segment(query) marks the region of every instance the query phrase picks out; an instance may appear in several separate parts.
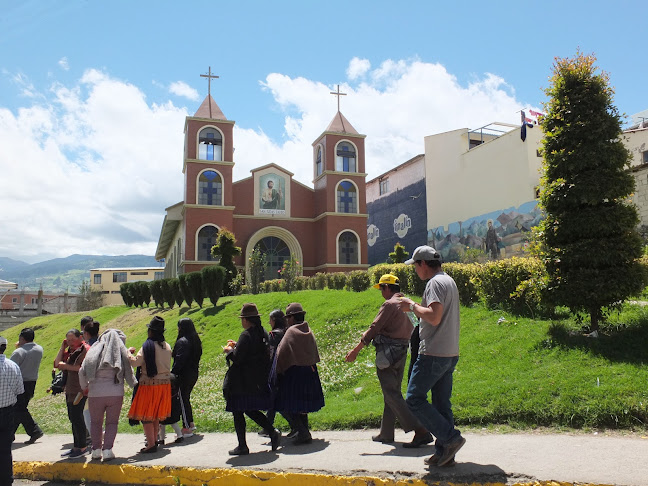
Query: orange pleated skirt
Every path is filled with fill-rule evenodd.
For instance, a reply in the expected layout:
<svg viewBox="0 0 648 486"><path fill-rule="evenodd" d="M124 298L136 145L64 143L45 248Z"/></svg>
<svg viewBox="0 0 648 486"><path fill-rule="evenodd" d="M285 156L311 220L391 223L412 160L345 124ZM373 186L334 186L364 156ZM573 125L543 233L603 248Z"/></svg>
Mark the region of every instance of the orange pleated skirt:
<svg viewBox="0 0 648 486"><path fill-rule="evenodd" d="M167 419L171 414L171 387L169 383L151 385L139 384L135 397L132 402L128 415L129 419L133 419L143 422L152 422Z"/></svg>

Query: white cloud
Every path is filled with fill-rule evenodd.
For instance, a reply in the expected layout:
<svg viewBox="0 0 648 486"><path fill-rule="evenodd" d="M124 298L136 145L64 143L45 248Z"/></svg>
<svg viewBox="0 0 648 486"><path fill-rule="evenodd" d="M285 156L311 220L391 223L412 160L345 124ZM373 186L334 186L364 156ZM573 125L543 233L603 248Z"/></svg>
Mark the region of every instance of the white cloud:
<svg viewBox="0 0 648 486"><path fill-rule="evenodd" d="M199 95L198 91L190 86L184 82L180 81L177 81L170 84L169 88L169 92L178 96L184 97L189 99L195 101L199 99Z"/></svg>
<svg viewBox="0 0 648 486"><path fill-rule="evenodd" d="M4 209L0 240L1 256L28 259L30 255L66 256L75 253L131 254L155 252L165 208L183 199L182 157L184 119L188 111L169 102L149 105L141 88L90 68L75 85L53 84L48 93L38 93L25 76L15 76L14 81L31 95L30 106L11 111L0 106L0 166L3 184L0 205ZM366 170L370 179L424 151L423 136L463 127L476 128L493 121L517 123L523 103L515 99L514 90L500 77L486 73L464 86L440 64L423 63L419 60L387 61L363 74L361 82L352 82L362 69L349 70L350 82L342 85L341 110L359 133L366 134ZM326 129L336 112L336 98L328 94L333 88L320 81L271 72L262 84L285 114L282 140L271 139L261 129L235 125L235 181L249 176L250 169L274 162L294 173L297 180L310 185L312 178L312 142ZM364 64L353 60L348 66Z"/></svg>
<svg viewBox="0 0 648 486"><path fill-rule="evenodd" d="M357 57L353 57L350 62L346 72L347 76L350 80L354 80L365 75L369 70L371 66L369 60L365 59L361 59Z"/></svg>
<svg viewBox="0 0 648 486"><path fill-rule="evenodd" d="M68 71L69 69L69 65L67 57L62 57L58 62L59 65L63 70Z"/></svg>

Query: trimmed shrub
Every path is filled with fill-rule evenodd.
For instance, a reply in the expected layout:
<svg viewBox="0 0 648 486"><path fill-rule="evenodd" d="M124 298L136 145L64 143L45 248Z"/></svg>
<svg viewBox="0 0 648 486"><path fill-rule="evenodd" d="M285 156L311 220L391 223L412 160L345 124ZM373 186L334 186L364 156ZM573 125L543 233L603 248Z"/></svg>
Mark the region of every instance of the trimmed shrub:
<svg viewBox="0 0 648 486"><path fill-rule="evenodd" d="M139 281L134 283L138 294L139 301L142 306L146 305L148 307L150 304L151 298L151 294L149 284L147 281Z"/></svg>
<svg viewBox="0 0 648 486"><path fill-rule="evenodd" d="M160 280L163 297L169 308L173 309L175 304L175 300L171 286L169 281L172 279L166 278Z"/></svg>
<svg viewBox="0 0 648 486"><path fill-rule="evenodd" d="M239 295L246 292L242 292L243 283L244 281L244 277L243 272L239 270L233 280L229 282L230 295Z"/></svg>
<svg viewBox="0 0 648 486"><path fill-rule="evenodd" d="M292 254L291 254L289 259L283 261L283 265L279 273L283 281L283 287L288 294L295 290L295 283L296 279L302 272L302 267Z"/></svg>
<svg viewBox="0 0 648 486"><path fill-rule="evenodd" d="M345 288L347 281L347 274L340 272L336 272L334 273L330 273L326 274L327 285L329 289L337 290L341 290Z"/></svg>
<svg viewBox="0 0 648 486"><path fill-rule="evenodd" d="M285 284L284 280L282 279L272 279L274 280L270 280L271 290L271 292L279 292L284 290L285 288L284 284Z"/></svg>
<svg viewBox="0 0 648 486"><path fill-rule="evenodd" d="M458 289L461 305L470 306L479 300L479 295L477 285L477 278L480 274L482 270L481 264L471 263L462 264L460 263L448 263L442 265L442 270L455 280Z"/></svg>
<svg viewBox="0 0 648 486"><path fill-rule="evenodd" d="M203 289L202 278L201 272L197 271L195 272L191 272L187 274L187 281L193 300L202 308L203 301L204 297Z"/></svg>
<svg viewBox="0 0 648 486"><path fill-rule="evenodd" d="M309 288L313 290L322 290L326 287L327 279L327 274L325 273L319 272L309 278Z"/></svg>
<svg viewBox="0 0 648 486"><path fill-rule="evenodd" d="M190 308L194 300L188 280L187 274L180 274L178 278L180 290L182 294L183 299L187 304Z"/></svg>
<svg viewBox="0 0 648 486"><path fill-rule="evenodd" d="M149 283L150 292L152 297L155 302L156 306L162 308L164 307L164 296L162 290L161 284L161 280L154 280Z"/></svg>
<svg viewBox="0 0 648 486"><path fill-rule="evenodd" d="M178 307L181 307L183 299L178 277L169 279L169 283L174 300Z"/></svg>
<svg viewBox="0 0 648 486"><path fill-rule="evenodd" d="M356 292L361 292L368 289L370 287L371 283L370 277L367 271L359 270L348 272L347 276L345 288Z"/></svg>
<svg viewBox="0 0 648 486"><path fill-rule="evenodd" d="M263 293L268 293L272 292L272 280L268 280L261 282L260 289L262 292Z"/></svg>
<svg viewBox="0 0 648 486"><path fill-rule="evenodd" d="M308 289L308 285L309 277L305 276L300 276L296 278L295 285L295 291Z"/></svg>
<svg viewBox="0 0 648 486"><path fill-rule="evenodd" d="M227 271L225 267L218 265L210 265L202 268L201 272L203 291L209 298L213 306L216 306L218 300L223 293L224 287L227 277Z"/></svg>
<svg viewBox="0 0 648 486"><path fill-rule="evenodd" d="M122 283L120 286L120 293L124 302L127 306L131 307L134 305L133 300L131 296L129 287L132 285L129 283Z"/></svg>

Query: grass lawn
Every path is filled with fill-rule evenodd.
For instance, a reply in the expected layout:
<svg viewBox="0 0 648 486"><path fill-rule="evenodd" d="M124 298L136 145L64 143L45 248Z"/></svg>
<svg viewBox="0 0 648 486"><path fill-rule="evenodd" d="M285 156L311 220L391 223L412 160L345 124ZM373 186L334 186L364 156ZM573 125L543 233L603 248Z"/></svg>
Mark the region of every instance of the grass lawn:
<svg viewBox="0 0 648 486"><path fill-rule="evenodd" d="M648 370L646 366L648 349L648 308L626 304L621 311L611 316L598 339L583 337L578 326L569 316L555 321L517 317L503 312L487 310L482 306L461 309L461 356L455 373L453 407L458 425L485 426L504 424L516 428L545 427L645 429L648 418ZM153 308L106 307L90 313L103 327L122 328L128 337L127 345L139 348L146 337L146 324L154 313L163 316L167 322L166 340L172 345L175 341L177 320L182 317L192 317L202 338L204 351L200 378L192 396L196 421L202 431L233 431L231 414L225 412L221 386L226 367L221 348L228 339L237 339L242 329L238 315L243 302L254 301L263 316L294 301L302 302L317 339L321 358L319 369L325 391L326 407L310 417L315 429L336 429L378 427L382 411L382 398L375 374L373 348L364 348L355 363L344 363L344 357L371 322L382 301L379 291L372 289L359 293L330 290L223 297L215 308L211 306L161 310ZM32 319L26 324L36 328L36 341L46 349L35 396L29 408L46 432L70 432L63 395L51 396L44 393L50 380L53 359L67 330L77 326L83 314L62 314ZM16 341L19 331L18 326L4 332L10 343ZM119 431L140 431L123 419ZM123 412L124 418L131 395L128 391ZM285 424L278 415L278 424Z"/></svg>

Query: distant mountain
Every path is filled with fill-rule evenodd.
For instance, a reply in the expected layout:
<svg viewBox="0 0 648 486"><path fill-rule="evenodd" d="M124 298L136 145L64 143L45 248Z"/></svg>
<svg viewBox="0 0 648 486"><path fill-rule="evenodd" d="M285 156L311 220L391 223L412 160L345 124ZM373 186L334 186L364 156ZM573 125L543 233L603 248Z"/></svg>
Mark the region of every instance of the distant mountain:
<svg viewBox="0 0 648 486"><path fill-rule="evenodd" d="M97 268L159 267L164 265L157 262L153 256L137 255L112 256L106 255L79 255L75 254L65 258L59 258L31 264L0 256L0 279L8 280L17 283L20 289L27 289L36 290L42 285L45 292L66 292L75 293L83 280L90 280L89 270Z"/></svg>

